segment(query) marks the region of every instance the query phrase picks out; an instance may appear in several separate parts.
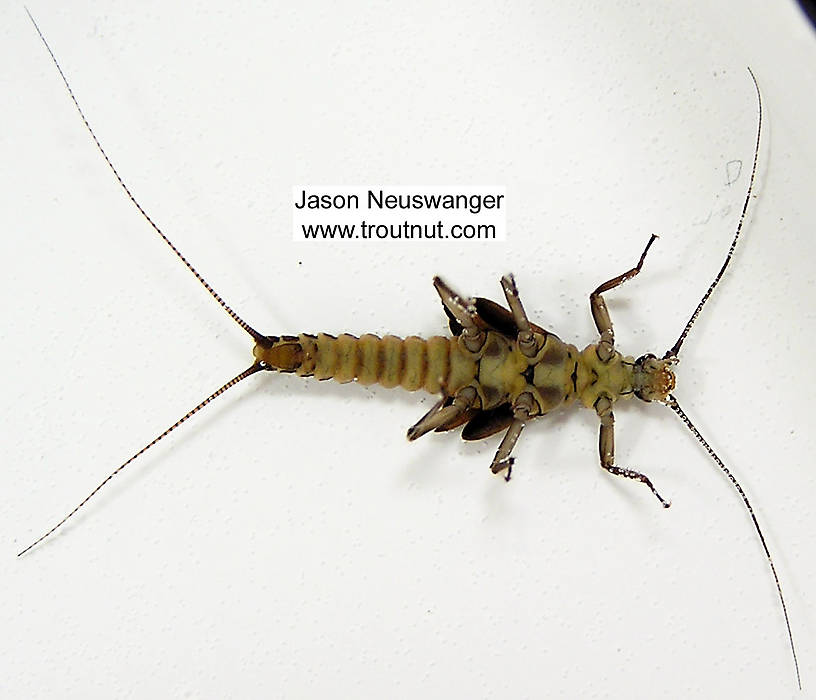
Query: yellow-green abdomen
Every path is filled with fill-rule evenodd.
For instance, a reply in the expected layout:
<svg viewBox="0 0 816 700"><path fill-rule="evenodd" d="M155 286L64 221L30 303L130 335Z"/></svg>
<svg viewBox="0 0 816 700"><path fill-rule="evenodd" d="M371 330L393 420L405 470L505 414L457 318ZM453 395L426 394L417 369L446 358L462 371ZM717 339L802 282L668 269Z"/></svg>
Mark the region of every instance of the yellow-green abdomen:
<svg viewBox="0 0 816 700"><path fill-rule="evenodd" d="M280 371L293 372L300 376L313 376L320 380L333 379L341 383L356 381L364 385L379 384L387 388L400 387L408 391L424 390L430 393L451 395L461 388L471 383L476 376L478 365L473 359L462 352L456 338L437 336L426 339L412 336L404 339L390 335L382 338L368 333L359 338L349 334L336 336L320 333L316 335L302 334L269 339L269 345L257 344L254 350L255 358Z"/></svg>

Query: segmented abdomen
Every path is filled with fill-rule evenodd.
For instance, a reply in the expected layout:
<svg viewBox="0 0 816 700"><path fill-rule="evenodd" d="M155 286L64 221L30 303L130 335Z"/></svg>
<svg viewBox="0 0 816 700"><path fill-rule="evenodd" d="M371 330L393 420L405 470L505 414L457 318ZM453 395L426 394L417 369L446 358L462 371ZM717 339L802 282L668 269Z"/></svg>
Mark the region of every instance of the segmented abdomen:
<svg viewBox="0 0 816 700"><path fill-rule="evenodd" d="M457 337L436 336L426 339L413 336L404 339L389 335L382 338L369 333L359 338L349 334L343 334L338 337L321 333L316 335L303 334L269 338L269 345L257 344L254 350L255 358L280 371L295 373L300 376L313 376L320 380L333 379L341 383L356 381L364 385L378 383L387 388L399 386L408 391L424 390L430 393L451 395L473 381L479 368L475 360L461 352Z"/></svg>

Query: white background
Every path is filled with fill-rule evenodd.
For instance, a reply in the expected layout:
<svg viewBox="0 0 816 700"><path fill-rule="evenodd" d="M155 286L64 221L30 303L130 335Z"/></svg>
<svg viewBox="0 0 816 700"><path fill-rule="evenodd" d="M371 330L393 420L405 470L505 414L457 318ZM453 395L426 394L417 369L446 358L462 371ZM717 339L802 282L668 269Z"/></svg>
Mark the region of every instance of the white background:
<svg viewBox="0 0 816 700"><path fill-rule="evenodd" d="M740 500L673 414L662 406L624 405L618 409L618 463L646 471L674 505L665 512L643 486L610 477L597 467L597 419L584 410L549 417L526 429L509 486L487 471L497 440L465 445L454 435L433 435L408 445L403 432L428 408L433 397L262 374L246 381L125 472L55 538L20 560L14 555L65 513L115 466L251 361L249 340L203 292L129 204L96 152L22 7L4 7L0 24L3 360L0 492L0 689L4 697L433 697L798 696L784 626L766 561ZM660 233L642 276L608 296L620 349L632 354L669 348L724 257L747 185L746 172L728 187L727 162L752 159L757 101L745 66L755 70L767 109L756 196L733 266L684 347L676 395L754 499L785 588L807 695L816 696L813 417L816 39L793 3L458 3L235 6L33 1L31 6L98 135L145 208L242 316L265 332L442 333L446 323L430 281L438 273L464 292L499 298L499 275L513 270L531 318L581 346L596 339L586 296L595 285L633 265L651 233ZM292 244L290 187L300 183L495 184L507 187L508 242Z"/></svg>

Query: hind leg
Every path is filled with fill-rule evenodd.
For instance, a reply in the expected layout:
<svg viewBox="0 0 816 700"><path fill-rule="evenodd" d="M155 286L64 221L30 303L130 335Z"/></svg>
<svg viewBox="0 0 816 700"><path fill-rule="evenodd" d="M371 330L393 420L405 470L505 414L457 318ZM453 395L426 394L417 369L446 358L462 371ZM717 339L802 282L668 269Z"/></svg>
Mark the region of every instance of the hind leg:
<svg viewBox="0 0 816 700"><path fill-rule="evenodd" d="M443 304L453 316L462 328L461 338L467 350L473 353L479 352L485 343L486 334L476 323L477 314L475 309L475 305L472 299L464 299L450 288L440 277L434 277L433 284L440 297Z"/></svg>
<svg viewBox="0 0 816 700"><path fill-rule="evenodd" d="M412 441L437 428L453 421L472 407L477 398L476 390L472 387L468 386L456 393L450 405L445 406L445 398L439 401L414 425L407 431L407 440Z"/></svg>

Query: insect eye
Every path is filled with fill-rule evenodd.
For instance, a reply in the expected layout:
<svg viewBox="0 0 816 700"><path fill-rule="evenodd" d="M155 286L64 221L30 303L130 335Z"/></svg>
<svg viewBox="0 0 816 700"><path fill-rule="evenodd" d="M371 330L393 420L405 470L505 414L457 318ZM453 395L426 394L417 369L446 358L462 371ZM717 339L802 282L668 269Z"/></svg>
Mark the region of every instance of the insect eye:
<svg viewBox="0 0 816 700"><path fill-rule="evenodd" d="M646 362L650 360L655 360L656 356L652 353L648 353L641 356L637 359L635 363L636 367L643 368Z"/></svg>
<svg viewBox="0 0 816 700"><path fill-rule="evenodd" d="M637 397L647 402L655 400L663 400L674 387L674 375L669 367L669 362L657 359L655 355L649 353L638 358L635 363L635 383L634 392Z"/></svg>

